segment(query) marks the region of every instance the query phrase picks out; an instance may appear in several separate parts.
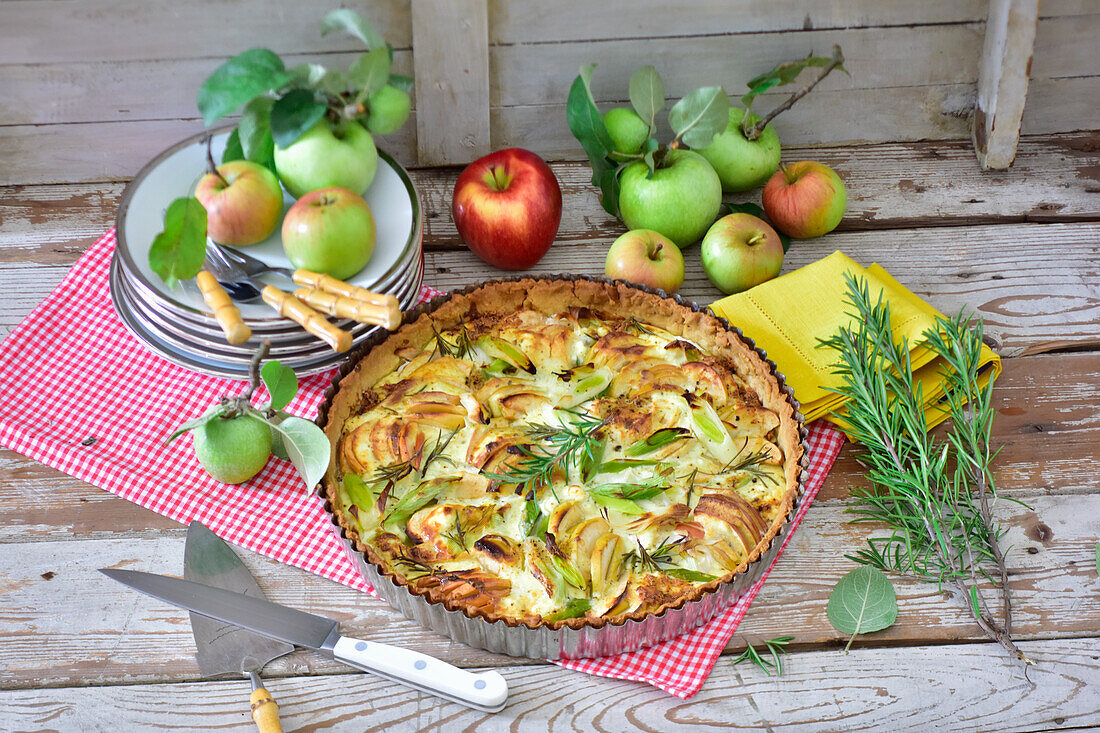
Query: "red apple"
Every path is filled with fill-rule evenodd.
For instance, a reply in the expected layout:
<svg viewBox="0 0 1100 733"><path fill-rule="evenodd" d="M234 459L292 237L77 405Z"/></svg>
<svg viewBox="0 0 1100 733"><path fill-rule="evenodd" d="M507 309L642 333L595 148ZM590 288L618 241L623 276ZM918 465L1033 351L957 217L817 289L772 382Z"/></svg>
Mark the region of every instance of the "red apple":
<svg viewBox="0 0 1100 733"><path fill-rule="evenodd" d="M283 245L287 256L296 268L325 273L342 280L350 278L364 267L373 253L376 231L372 212L363 198L354 192L344 188L328 188L310 192L302 197L287 211L282 228Z"/></svg>
<svg viewBox="0 0 1100 733"><path fill-rule="evenodd" d="M605 274L611 278L620 278L653 288L659 288L670 294L677 292L684 280L684 260L679 248L666 237L655 231L640 229L625 232L609 248L605 264Z"/></svg>
<svg viewBox="0 0 1100 733"><path fill-rule="evenodd" d="M774 229L761 219L746 213L735 213L725 216L714 223L703 238L701 246L701 258L705 272L713 284L725 293L730 294L743 291L774 277L781 271L784 257L782 242Z"/></svg>
<svg viewBox="0 0 1100 733"><path fill-rule="evenodd" d="M283 194L276 176L263 165L238 159L217 167L218 175L207 173L197 184L195 196L207 211L207 234L215 243L231 246L243 246L257 243L269 237L278 225L283 207Z"/></svg>
<svg viewBox="0 0 1100 733"><path fill-rule="evenodd" d="M462 239L476 255L491 265L507 270L520 270L530 267L539 261L554 241L561 220L562 198L559 184L552 170L540 157L524 149L512 148L498 151L478 159L465 168L455 184L452 205L453 220Z"/></svg>
<svg viewBox="0 0 1100 733"><path fill-rule="evenodd" d="M768 218L778 230L791 237L800 239L821 236L835 229L843 217L846 205L846 193L844 185L838 174L826 165L809 161L802 161L787 166L774 174L765 186L762 195L763 208Z"/></svg>

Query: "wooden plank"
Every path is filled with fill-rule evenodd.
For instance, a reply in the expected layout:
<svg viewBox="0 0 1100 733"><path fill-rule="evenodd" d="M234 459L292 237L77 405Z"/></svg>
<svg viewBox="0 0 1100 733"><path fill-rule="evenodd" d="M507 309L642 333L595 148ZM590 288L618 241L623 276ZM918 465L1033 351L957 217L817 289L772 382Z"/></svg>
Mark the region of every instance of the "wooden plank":
<svg viewBox="0 0 1100 733"><path fill-rule="evenodd" d="M319 24L328 6L284 0L224 3L217 0L148 0L137 13L127 0L5 0L0 5L0 64L37 64L63 62L94 63L108 61L189 58L207 58L212 65L250 48L265 47L280 53L363 51L362 42L344 33L321 37ZM376 0L358 10L398 49L411 47L411 28L408 2L401 0Z"/></svg>
<svg viewBox="0 0 1100 733"><path fill-rule="evenodd" d="M757 731L792 730L807 731L911 729L990 730L1010 731L1094 726L1100 724L1100 671L1095 662L1096 638L1024 643L1025 653L1041 662L1026 682L1020 670L989 645L925 646L899 650L857 649L848 655L835 651L796 653L787 659L783 678L769 678L758 670L721 660L700 693L686 702L644 684L596 678L547 665L502 669L510 687L509 704L502 713L488 715L411 690L366 674L345 674L270 680L269 686L281 707L282 722L287 730L365 731L472 730L488 733L509 731L644 730L724 731L735 721L738 729ZM0 691L0 725L8 729L158 730L184 723L189 730L255 730L247 715L247 681L214 682Z"/></svg>
<svg viewBox="0 0 1100 733"><path fill-rule="evenodd" d="M421 81L416 85L417 109L418 160L421 165L464 164L488 153L490 148L489 119L489 74L487 0L412 0L412 15L415 77Z"/></svg>
<svg viewBox="0 0 1100 733"><path fill-rule="evenodd" d="M983 169L1006 169L1012 165L1020 132L1020 124L1026 99L1037 25L1039 0L990 0L989 10L979 70L977 98L972 126L972 136L978 160Z"/></svg>
<svg viewBox="0 0 1100 733"><path fill-rule="evenodd" d="M1022 134L1030 135L1077 130L1100 130L1100 106L1093 101L1100 98L1100 76L1087 76L1061 79L1034 79L1028 88L1028 102L1023 113Z"/></svg>
<svg viewBox="0 0 1100 733"><path fill-rule="evenodd" d="M1069 346L1094 346L1100 343L1100 254L1100 224L1028 224L1020 225L957 227L831 233L826 239L793 244L784 262L784 273L811 263L838 249L867 266L875 260L916 293L947 314L965 307L976 308L985 320L987 333L993 338L1002 354L1036 353ZM583 237L570 241L559 241L530 272L548 274L572 273L595 274L602 272L602 255L620 229L616 228L601 237ZM470 252L428 252L425 281L446 290L493 277L494 272ZM686 280L679 294L695 302L710 303L722 296L707 279L695 249L689 249L685 256Z"/></svg>
<svg viewBox="0 0 1100 733"><path fill-rule="evenodd" d="M197 118L196 95L202 83L224 59L218 58L129 60L90 64L83 62L31 65L0 65L0 87L5 89L10 104L0 107L0 125L11 125L122 122ZM286 66L315 62L331 69L345 70L359 54L351 53L285 55ZM410 50L399 50L394 53L394 72L406 74L412 73L412 55Z"/></svg>
<svg viewBox="0 0 1100 733"><path fill-rule="evenodd" d="M7 673L0 687L34 687L51 680L54 684L89 684L198 678L192 638L185 614L164 603L127 591L95 571L106 566L179 574L185 531L179 530L150 529L124 537L5 543L0 563L4 591L0 596L0 661ZM1009 531L1004 538L1014 603L1014 632L1022 639L1095 635L1100 629L1100 605L1079 603L1094 587L1093 548L1100 529L1100 493L1074 496L1038 496L1027 498L1028 508L1002 501L996 510ZM751 609L730 648L792 632L803 645L837 645L845 641L826 621L822 610L836 581L854 565L843 556L863 546L869 528L848 523L843 502L824 500L812 508ZM341 620L347 634L414 648L460 665L510 665L522 662L460 645L403 619L380 600L246 552L244 558L271 600ZM896 625L866 643L899 645L949 640L983 640L965 604L944 598L932 584L893 576L901 610ZM333 672L340 666L317 655L300 652L270 668L274 675ZM51 655L26 655L25 649L44 646L57 651Z"/></svg>

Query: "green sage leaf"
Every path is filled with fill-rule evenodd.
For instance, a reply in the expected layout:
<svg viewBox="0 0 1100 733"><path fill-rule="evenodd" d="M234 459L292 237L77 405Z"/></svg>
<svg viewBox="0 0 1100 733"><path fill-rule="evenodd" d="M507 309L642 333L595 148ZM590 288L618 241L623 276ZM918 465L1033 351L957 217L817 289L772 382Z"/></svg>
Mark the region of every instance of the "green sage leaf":
<svg viewBox="0 0 1100 733"><path fill-rule="evenodd" d="M225 148L222 155L222 163L238 160L245 160L246 158L242 146L239 133L239 127L233 129L230 133L227 139Z"/></svg>
<svg viewBox="0 0 1100 733"><path fill-rule="evenodd" d="M861 566L843 576L831 593L825 612L830 622L839 632L852 635L845 650L850 647L856 635L882 630L892 625L897 618L897 604L895 591L889 580L881 570L870 566Z"/></svg>
<svg viewBox="0 0 1100 733"><path fill-rule="evenodd" d="M347 73L347 78L358 90L357 99L361 101L385 85L390 76L391 61L387 48L376 48L359 56L350 66Z"/></svg>
<svg viewBox="0 0 1100 733"><path fill-rule="evenodd" d="M296 89L289 92L274 103L270 111L270 127L274 142L279 148L284 149L290 146L305 132L314 126L324 115L327 109L325 104L317 101L313 92L305 89Z"/></svg>
<svg viewBox="0 0 1100 733"><path fill-rule="evenodd" d="M205 257L207 220L206 210L195 197L177 198L166 209L164 228L153 240L148 256L150 269L169 285L177 281L194 278L201 269Z"/></svg>
<svg viewBox="0 0 1100 733"><path fill-rule="evenodd" d="M296 416L291 416L277 424L267 421L274 432L279 434L291 461L306 484L307 491L311 492L327 471L330 459L331 447L328 439L320 428L312 422Z"/></svg>
<svg viewBox="0 0 1100 733"><path fill-rule="evenodd" d="M385 41L381 34L366 20L353 10L347 9L337 9L329 12L323 19L321 25L321 32L323 36L332 32L342 30L359 39L365 44L368 50L384 47Z"/></svg>
<svg viewBox="0 0 1100 733"><path fill-rule="evenodd" d="M274 142L270 125L270 113L275 101L268 97L256 97L245 106L237 129L240 135L240 143L245 159L263 165L275 173L274 158Z"/></svg>
<svg viewBox="0 0 1100 733"><path fill-rule="evenodd" d="M224 116L230 114L255 97L285 84L290 78L280 57L268 49L256 48L244 52L225 62L206 79L200 88L196 102L204 121L207 126Z"/></svg>
<svg viewBox="0 0 1100 733"><path fill-rule="evenodd" d="M223 415L228 411L229 406L218 404L213 406L199 416L185 422L178 426L174 432L165 439L165 445L169 444L184 433L199 427Z"/></svg>
<svg viewBox="0 0 1100 733"><path fill-rule="evenodd" d="M275 360L265 362L260 371L261 378L270 395L270 401L268 408L274 410L281 410L288 405L298 391L298 381L294 370Z"/></svg>
<svg viewBox="0 0 1100 733"><path fill-rule="evenodd" d="M659 74L653 66L648 65L639 68L632 75L629 82L629 98L632 106L639 116L648 123L651 136L656 130L656 116L665 107L665 87Z"/></svg>
<svg viewBox="0 0 1100 733"><path fill-rule="evenodd" d="M669 123L679 139L692 148L704 148L712 142L715 135L724 130L728 123L729 99L722 87L702 87L691 92L673 106L669 113Z"/></svg>

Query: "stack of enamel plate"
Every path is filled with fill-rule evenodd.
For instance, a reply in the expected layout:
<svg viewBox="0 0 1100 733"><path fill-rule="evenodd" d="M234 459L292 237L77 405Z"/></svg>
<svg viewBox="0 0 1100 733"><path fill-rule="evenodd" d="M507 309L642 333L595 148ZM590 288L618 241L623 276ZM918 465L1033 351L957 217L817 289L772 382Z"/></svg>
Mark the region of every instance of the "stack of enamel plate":
<svg viewBox="0 0 1100 733"><path fill-rule="evenodd" d="M188 196L205 170L206 151L199 135L171 147L147 165L127 187L120 206L117 225L118 241L110 272L110 287L115 310L129 331L148 348L169 361L198 372L234 378L246 377L250 357L263 340L270 342L270 358L278 359L302 376L327 369L343 360L343 356L290 320L281 317L260 299L236 303L253 334L249 342L236 346L230 345L193 280L168 286L149 268L148 255L153 238L163 229L164 211L175 198ZM381 150L377 173L364 197L374 213L377 233L375 249L367 266L347 282L374 292L395 295L404 311L417 301L423 276L422 221L417 194L406 171ZM279 229L266 241L240 249L270 265L293 268L283 251ZM336 326L352 332L354 345L361 343L380 327L332 318ZM259 279L288 292L298 287L280 275L267 274ZM212 139L215 159L219 159L229 133L226 129ZM289 207L294 199L285 194L284 206Z"/></svg>

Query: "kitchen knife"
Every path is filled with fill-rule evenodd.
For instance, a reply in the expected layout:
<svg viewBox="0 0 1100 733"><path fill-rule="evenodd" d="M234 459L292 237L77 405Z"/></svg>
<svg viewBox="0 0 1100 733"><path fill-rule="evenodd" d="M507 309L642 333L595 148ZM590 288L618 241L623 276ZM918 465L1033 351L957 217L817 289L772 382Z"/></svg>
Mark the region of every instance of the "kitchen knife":
<svg viewBox="0 0 1100 733"><path fill-rule="evenodd" d="M507 681L496 671L471 673L424 654L398 647L355 639L340 634L337 622L327 618L282 606L263 599L181 579L137 571L105 568L99 572L140 592L207 617L238 626L293 644L324 652L338 661L443 698L487 712L499 712L506 704L508 692Z"/></svg>
<svg viewBox="0 0 1100 733"><path fill-rule="evenodd" d="M267 663L294 650L294 645L205 617L192 612L190 616L199 667L204 676L232 673L249 675L253 688L251 697L252 717L262 733L281 733L277 704L261 682L259 673ZM228 544L201 523L194 521L189 524L184 555L184 579L264 599L264 594L249 571Z"/></svg>

